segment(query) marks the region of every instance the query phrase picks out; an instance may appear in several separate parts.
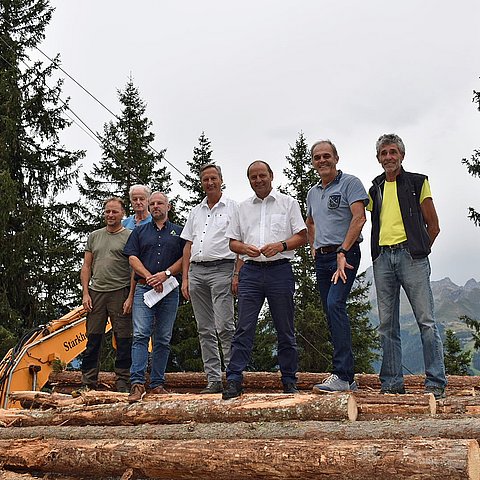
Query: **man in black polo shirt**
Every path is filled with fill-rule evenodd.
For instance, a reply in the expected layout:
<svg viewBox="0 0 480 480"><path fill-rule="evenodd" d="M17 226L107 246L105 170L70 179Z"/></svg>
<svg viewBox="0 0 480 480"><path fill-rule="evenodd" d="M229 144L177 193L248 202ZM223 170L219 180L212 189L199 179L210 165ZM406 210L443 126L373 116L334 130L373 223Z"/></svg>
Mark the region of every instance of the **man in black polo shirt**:
<svg viewBox="0 0 480 480"><path fill-rule="evenodd" d="M133 325L132 363L130 373L131 389L129 401L134 402L141 400L145 394L145 376L147 365L149 339L153 338L152 364L150 378L150 391L155 394L166 393L164 386L166 368L170 350L170 342L179 300L179 290L178 286L152 307L147 306L144 301L144 294L152 289L158 292L163 291L163 283L169 278L181 272L183 250L185 242L180 236L182 228L168 220L169 203L166 195L160 192L153 192L148 200L152 221L134 229L123 251L128 256L131 267L135 270L137 283L134 298L132 319Z"/></svg>

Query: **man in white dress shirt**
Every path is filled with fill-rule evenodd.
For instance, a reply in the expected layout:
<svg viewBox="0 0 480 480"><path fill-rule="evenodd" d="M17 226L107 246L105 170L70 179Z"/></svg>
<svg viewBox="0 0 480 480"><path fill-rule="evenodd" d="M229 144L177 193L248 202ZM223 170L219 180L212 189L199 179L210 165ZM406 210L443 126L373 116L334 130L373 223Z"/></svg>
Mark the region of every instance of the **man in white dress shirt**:
<svg viewBox="0 0 480 480"><path fill-rule="evenodd" d="M192 209L181 235L186 241L183 254L182 294L186 299L191 301L196 320L204 368L208 382L206 388L200 392L208 395L223 392L222 377L222 361L218 345L220 339L224 363L228 366L232 338L235 331L233 290L237 283L238 273L234 274L236 255L229 248L229 241L225 234L231 218L238 208L236 203L222 194L222 178L221 167L211 163L200 167L200 179L206 195L203 201Z"/></svg>
<svg viewBox="0 0 480 480"><path fill-rule="evenodd" d="M272 189L273 173L269 165L262 161L255 161L247 168L247 176L255 195L240 204L237 214L232 218L226 234L230 241L230 249L239 255L245 262L240 272L238 290L238 323L232 343L230 362L227 368L227 386L221 398L226 399L238 397L242 392L243 371L246 367L250 359L258 316L266 297L277 334L278 344L278 361L285 393L297 393L296 384L296 377L298 358L294 327L294 299L295 282L290 261L294 255L293 250L305 244L307 240L306 228L298 202L290 197Z"/></svg>

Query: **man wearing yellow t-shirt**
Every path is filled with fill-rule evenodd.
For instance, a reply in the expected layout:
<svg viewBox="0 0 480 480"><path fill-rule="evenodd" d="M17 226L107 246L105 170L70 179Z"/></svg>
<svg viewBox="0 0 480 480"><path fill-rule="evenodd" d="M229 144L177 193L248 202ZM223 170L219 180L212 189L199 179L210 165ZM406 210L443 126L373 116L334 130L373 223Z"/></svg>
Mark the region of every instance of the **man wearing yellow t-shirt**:
<svg viewBox="0 0 480 480"><path fill-rule="evenodd" d="M425 392L434 394L435 398L444 398L446 381L442 343L434 315L433 297L430 285L430 265L428 257L432 245L440 230L437 214L432 199L428 178L422 174L406 172L401 165L405 154L405 147L401 138L394 134L385 134L380 137L376 144L377 158L384 170L383 174L375 178L369 192L370 201L367 210L371 211L372 224L371 239L371 249L380 323L379 330L383 354L380 375L382 393L405 393L402 365L402 357L399 316L400 286L404 289L411 305L421 334L425 367Z"/></svg>

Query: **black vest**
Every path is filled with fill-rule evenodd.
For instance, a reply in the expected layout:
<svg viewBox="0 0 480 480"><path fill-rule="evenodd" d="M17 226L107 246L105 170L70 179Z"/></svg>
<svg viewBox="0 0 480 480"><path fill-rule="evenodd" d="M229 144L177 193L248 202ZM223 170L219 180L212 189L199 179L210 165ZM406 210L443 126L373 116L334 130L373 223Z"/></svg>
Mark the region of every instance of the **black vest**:
<svg viewBox="0 0 480 480"><path fill-rule="evenodd" d="M420 174L407 172L401 168L400 174L396 177L397 189L397 194L403 222L407 237L408 249L412 258L423 258L429 255L431 242L421 210L420 203L420 197L423 184L427 176ZM371 243L371 249L372 259L375 260L380 253L379 239L380 225L380 213L383 199L383 195L385 180L385 172L373 180L373 186L369 189L369 194L373 201L372 218Z"/></svg>

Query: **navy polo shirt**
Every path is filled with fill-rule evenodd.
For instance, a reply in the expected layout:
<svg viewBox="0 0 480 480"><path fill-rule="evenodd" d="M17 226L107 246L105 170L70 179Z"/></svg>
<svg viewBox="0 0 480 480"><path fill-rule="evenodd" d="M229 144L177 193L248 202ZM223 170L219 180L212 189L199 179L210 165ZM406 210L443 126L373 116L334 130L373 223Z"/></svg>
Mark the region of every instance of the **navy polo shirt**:
<svg viewBox="0 0 480 480"><path fill-rule="evenodd" d="M138 226L133 230L124 248L123 253L128 256L137 256L147 270L152 274L164 271L174 264L183 254L183 249L186 241L181 238L182 227L167 220L162 229L158 228L154 220L151 221L146 224ZM135 275L137 280L142 277Z"/></svg>

